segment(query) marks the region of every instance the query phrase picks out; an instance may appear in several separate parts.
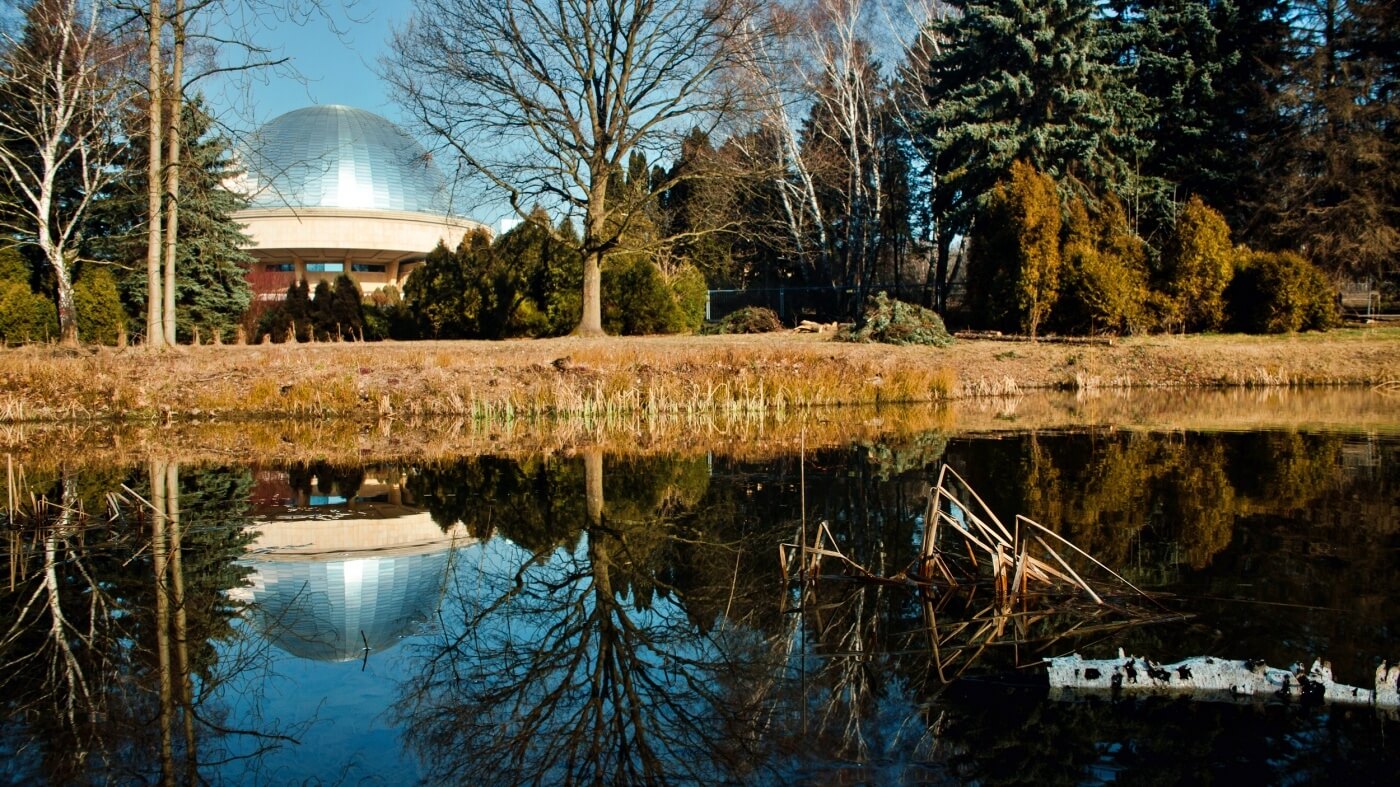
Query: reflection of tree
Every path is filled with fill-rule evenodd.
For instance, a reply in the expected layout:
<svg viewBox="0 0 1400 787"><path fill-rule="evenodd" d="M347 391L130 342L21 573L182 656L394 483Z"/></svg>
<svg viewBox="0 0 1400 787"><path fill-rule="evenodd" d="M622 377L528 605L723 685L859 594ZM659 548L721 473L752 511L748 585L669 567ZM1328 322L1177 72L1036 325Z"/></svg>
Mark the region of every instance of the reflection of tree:
<svg viewBox="0 0 1400 787"><path fill-rule="evenodd" d="M423 655L400 706L412 741L430 767L432 778L452 782L595 781L642 783L744 774L751 739L744 722L753 702L730 690L756 661L734 656L744 639L728 627L704 636L689 619L660 575L666 551L676 548L673 520L703 494L703 461L619 462L605 472L602 454L587 452L572 464L583 471L568 503L551 510L575 512L573 517L552 519L556 532L536 543L573 545L533 556L502 547L500 559L511 564L456 578L453 606L465 616L460 629L454 622ZM497 510L497 532L508 537L518 521ZM534 541L540 516L529 511L523 523Z"/></svg>
<svg viewBox="0 0 1400 787"><path fill-rule="evenodd" d="M86 782L95 773L117 782L197 781L201 759L225 757L220 738L228 732L212 702L233 664L218 662L212 642L234 637L231 621L238 613L224 592L241 581L242 571L232 562L243 551L251 476L245 471L213 470L182 474L176 465L153 461L147 471L127 477L80 478L65 472L48 498L62 504L23 513L11 523L9 547L13 584L0 591L0 685L7 699L4 709L5 750L24 753L0 772L17 781ZM109 510L107 493L119 495L120 502Z"/></svg>

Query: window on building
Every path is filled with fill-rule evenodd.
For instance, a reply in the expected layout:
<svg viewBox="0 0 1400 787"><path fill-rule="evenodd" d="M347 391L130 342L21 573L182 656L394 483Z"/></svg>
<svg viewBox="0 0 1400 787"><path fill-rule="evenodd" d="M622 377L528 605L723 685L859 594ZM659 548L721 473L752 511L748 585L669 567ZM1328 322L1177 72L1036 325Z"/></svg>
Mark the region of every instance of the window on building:
<svg viewBox="0 0 1400 787"><path fill-rule="evenodd" d="M307 263L306 267L307 273L339 273L344 271L344 264L337 262L335 263Z"/></svg>
<svg viewBox="0 0 1400 787"><path fill-rule="evenodd" d="M295 265L292 263L268 263L265 267L266 272L295 272Z"/></svg>
<svg viewBox="0 0 1400 787"><path fill-rule="evenodd" d="M372 273L385 273L387 269L386 265L381 264L351 263L351 272Z"/></svg>

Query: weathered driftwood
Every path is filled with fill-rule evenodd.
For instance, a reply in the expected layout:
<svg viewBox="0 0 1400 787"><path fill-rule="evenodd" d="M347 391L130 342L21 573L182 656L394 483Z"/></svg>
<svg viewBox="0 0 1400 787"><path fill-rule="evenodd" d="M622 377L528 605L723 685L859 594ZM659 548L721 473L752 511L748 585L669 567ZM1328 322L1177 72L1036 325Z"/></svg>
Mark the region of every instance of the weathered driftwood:
<svg viewBox="0 0 1400 787"><path fill-rule="evenodd" d="M1124 655L1121 648L1116 659L1085 660L1077 654L1045 659L1051 691L1066 693L1074 692L1182 696L1235 699L1304 698L1336 703L1374 706L1385 709L1398 708L1397 687L1400 683L1400 665L1391 666L1384 663L1376 669L1374 690L1334 682L1330 664L1317 659L1306 671L1300 663L1284 669L1269 667L1261 661L1232 660L1209 657L1197 657L1163 665L1148 659Z"/></svg>

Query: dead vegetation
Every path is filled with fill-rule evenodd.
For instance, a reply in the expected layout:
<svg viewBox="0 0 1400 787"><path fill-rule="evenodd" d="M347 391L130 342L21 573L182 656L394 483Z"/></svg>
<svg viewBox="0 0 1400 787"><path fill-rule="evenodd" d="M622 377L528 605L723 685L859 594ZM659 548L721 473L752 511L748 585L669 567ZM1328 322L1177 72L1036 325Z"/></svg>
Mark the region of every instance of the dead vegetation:
<svg viewBox="0 0 1400 787"><path fill-rule="evenodd" d="M1195 336L1129 338L1109 346L961 341L945 348L835 342L829 336L788 333L755 335L306 345L181 347L159 352L142 349L28 347L0 350L0 422L297 418L372 421L384 417L452 417L496 424L545 419L610 418L625 413L656 415L783 413L829 406L927 402L1012 396L1043 389L1092 391L1171 387L1288 387L1312 385L1376 385L1400 379L1400 330L1386 329L1284 337Z"/></svg>
<svg viewBox="0 0 1400 787"><path fill-rule="evenodd" d="M799 542L780 545L779 562L785 581L803 581L804 610L815 581L834 576L824 572L830 560L840 576L862 582L907 586L918 592L936 674L944 683L961 676L988 648L1006 646L1042 653L1067 638L1102 634L1131 627L1186 619L1191 616L1169 612L1148 594L1050 528L1018 514L1009 529L958 474L945 464L929 494L920 552L906 568L889 576L879 576L845 555L825 522L817 523L810 540L802 532Z"/></svg>

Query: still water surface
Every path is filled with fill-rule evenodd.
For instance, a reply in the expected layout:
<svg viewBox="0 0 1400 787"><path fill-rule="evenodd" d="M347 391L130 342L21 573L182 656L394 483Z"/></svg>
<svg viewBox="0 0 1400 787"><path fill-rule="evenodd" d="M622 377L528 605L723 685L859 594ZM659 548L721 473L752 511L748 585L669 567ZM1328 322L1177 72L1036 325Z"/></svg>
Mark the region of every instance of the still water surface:
<svg viewBox="0 0 1400 787"><path fill-rule="evenodd" d="M0 782L33 783L185 781L344 784L563 782L969 783L1389 782L1400 760L1389 740L1396 722L1372 710L1265 703L1048 699L1038 659L1073 652L1103 658L1123 649L1163 661L1198 655L1264 659L1276 667L1325 655L1342 681L1369 687L1376 663L1399 657L1400 438L1395 431L1083 431L937 433L757 460L709 453L703 445L660 455L469 456L423 464L206 466L162 461L134 467L27 472L25 486L57 504L35 519L27 499L5 532L9 577L0 590ZM946 461L1005 518L1019 512L1052 526L1135 583L1163 595L1155 624L1115 628L1080 600L1064 599L1045 620L988 631L983 598L941 598L932 618L927 597L901 586L827 577L806 588L783 583L778 548L825 521L845 555L882 576L905 569L918 550L928 487Z"/></svg>

